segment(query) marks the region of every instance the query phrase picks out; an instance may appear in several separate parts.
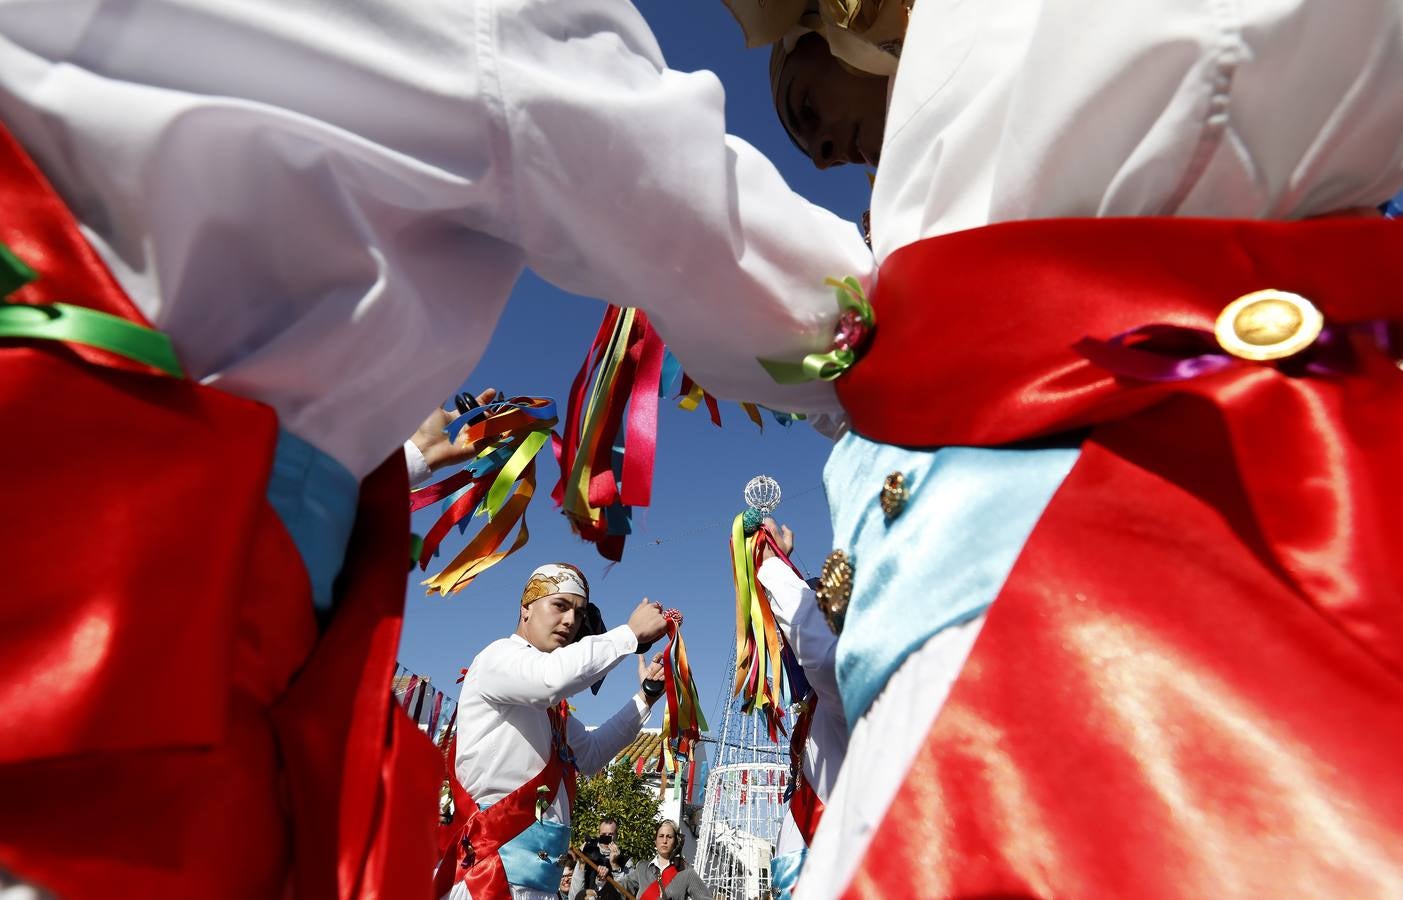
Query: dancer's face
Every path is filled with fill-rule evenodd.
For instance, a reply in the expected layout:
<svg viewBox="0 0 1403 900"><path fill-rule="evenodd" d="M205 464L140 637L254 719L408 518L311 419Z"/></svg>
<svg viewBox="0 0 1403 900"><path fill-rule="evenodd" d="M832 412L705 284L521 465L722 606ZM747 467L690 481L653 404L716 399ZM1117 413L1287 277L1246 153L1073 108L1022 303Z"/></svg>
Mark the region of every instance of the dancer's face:
<svg viewBox="0 0 1403 900"><path fill-rule="evenodd" d="M575 594L558 593L542 597L522 609L518 633L539 650L550 652L571 643L583 619L583 610L586 604L585 598Z"/></svg>
<svg viewBox="0 0 1403 900"><path fill-rule="evenodd" d="M799 40L781 68L776 96L777 112L786 130L797 145L820 170L845 163L863 163L874 167L879 161L885 125L887 93L887 78L878 76L858 75L844 67L829 51L827 43L817 34L808 34Z"/></svg>

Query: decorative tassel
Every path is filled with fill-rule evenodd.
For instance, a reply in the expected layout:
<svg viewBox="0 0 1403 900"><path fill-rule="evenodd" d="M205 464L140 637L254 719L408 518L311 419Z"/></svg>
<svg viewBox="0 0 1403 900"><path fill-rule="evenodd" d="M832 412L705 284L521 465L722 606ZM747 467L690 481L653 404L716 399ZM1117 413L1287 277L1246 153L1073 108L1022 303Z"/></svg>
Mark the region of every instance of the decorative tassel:
<svg viewBox="0 0 1403 900"><path fill-rule="evenodd" d="M463 589L486 570L525 545L529 536L524 516L536 486L535 456L551 437L558 418L553 400L519 397L477 407L448 424L449 439L455 441L465 427L472 442L483 448L476 459L448 478L411 493L411 511L440 501L445 509L421 543L417 560L422 571L454 525L465 532L471 517L484 514L488 522L440 572L423 582L430 593L451 594ZM513 542L506 550L500 549L515 525L521 525Z"/></svg>
<svg viewBox="0 0 1403 900"><path fill-rule="evenodd" d="M742 698L742 711L749 714L758 711L765 719L771 740L776 740L785 729L782 721L791 696L789 671L793 668L785 663L783 642L771 608L768 595L757 581L757 572L762 561L762 551L768 547L798 574L797 570L770 533L761 526L761 516L754 508L734 517L730 544L736 599L736 665L733 694Z"/></svg>
<svg viewBox="0 0 1403 900"><path fill-rule="evenodd" d="M681 633L682 615L678 610L670 609L665 613L669 642L663 654L665 707L662 731L662 745L659 757L659 773L677 775L690 758L693 746L708 727L703 712ZM667 777L662 777L660 791L666 785Z"/></svg>

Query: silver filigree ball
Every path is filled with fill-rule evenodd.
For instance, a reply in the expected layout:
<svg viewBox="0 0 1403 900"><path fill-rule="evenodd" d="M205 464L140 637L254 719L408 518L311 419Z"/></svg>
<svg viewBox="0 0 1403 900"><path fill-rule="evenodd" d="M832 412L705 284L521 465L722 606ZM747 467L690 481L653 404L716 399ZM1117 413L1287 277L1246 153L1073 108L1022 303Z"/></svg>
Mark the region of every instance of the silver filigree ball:
<svg viewBox="0 0 1403 900"><path fill-rule="evenodd" d="M772 478L766 475L760 475L751 479L746 485L743 492L743 497L748 506L767 516L771 515L780 503L781 495L780 485Z"/></svg>

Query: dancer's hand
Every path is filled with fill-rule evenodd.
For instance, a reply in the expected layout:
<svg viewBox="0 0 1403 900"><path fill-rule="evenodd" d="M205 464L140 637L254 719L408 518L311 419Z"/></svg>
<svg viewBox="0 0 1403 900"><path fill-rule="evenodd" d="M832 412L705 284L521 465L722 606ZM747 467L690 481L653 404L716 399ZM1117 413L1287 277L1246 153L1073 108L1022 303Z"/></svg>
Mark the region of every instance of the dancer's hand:
<svg viewBox="0 0 1403 900"><path fill-rule="evenodd" d="M663 616L661 606L644 598L630 616L627 624L634 633L640 645L648 644L656 640L665 633L667 619Z"/></svg>
<svg viewBox="0 0 1403 900"><path fill-rule="evenodd" d="M792 531L788 526L779 526L773 518L765 518L761 526L772 535L779 546L786 556L792 555L794 546L794 536ZM761 558L762 563L775 555L770 545L762 547Z"/></svg>
<svg viewBox="0 0 1403 900"><path fill-rule="evenodd" d="M642 667L642 656L640 655L640 664L642 696L647 704L652 705L663 695L665 688L665 671L662 663L663 653L660 652L654 656L651 665L644 671Z"/></svg>
<svg viewBox="0 0 1403 900"><path fill-rule="evenodd" d="M424 421L410 438L420 451L431 471L452 465L465 463L475 458L482 448L468 440L468 429L460 431L457 442L450 442L445 431L447 425L461 414L455 411L436 408ZM480 405L488 403L496 398L497 390L490 388L477 395L476 399Z"/></svg>

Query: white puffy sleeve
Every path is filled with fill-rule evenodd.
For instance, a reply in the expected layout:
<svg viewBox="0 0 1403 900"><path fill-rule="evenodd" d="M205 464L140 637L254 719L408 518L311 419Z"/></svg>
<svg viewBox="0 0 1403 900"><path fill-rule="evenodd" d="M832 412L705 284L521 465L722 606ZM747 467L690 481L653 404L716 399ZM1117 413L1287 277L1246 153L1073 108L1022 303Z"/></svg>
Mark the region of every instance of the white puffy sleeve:
<svg viewBox="0 0 1403 900"><path fill-rule="evenodd" d="M568 737L571 748L575 755L578 769L581 775L592 775L600 771L625 747L636 738L643 724L649 716L651 708L639 694L635 693L605 723L591 731L573 716L568 719Z"/></svg>
<svg viewBox="0 0 1403 900"><path fill-rule="evenodd" d="M626 624L599 635L584 637L572 644L547 653L524 642L509 639L495 642L483 651L473 663L483 697L494 703L548 707L581 691L606 674L622 659L636 650L637 639Z"/></svg>
<svg viewBox="0 0 1403 900"><path fill-rule="evenodd" d="M753 147L725 133L723 89L713 74L670 71L641 14L626 0L489 0L487 56L483 61L484 89L497 95L501 125L499 157L508 164L510 239L524 250L528 266L562 289L644 309L691 376L720 397L753 400L782 409L820 413L838 408L830 385L777 386L756 362L757 357L791 359L829 348L837 306L825 278L852 275L869 285L874 263L856 227L792 192L772 164Z"/></svg>
<svg viewBox="0 0 1403 900"><path fill-rule="evenodd" d="M818 605L815 592L779 558L772 557L763 563L757 573L757 579L768 593L776 622L803 669L811 685L830 706L837 706L838 690L835 669L837 637L828 626Z"/></svg>

